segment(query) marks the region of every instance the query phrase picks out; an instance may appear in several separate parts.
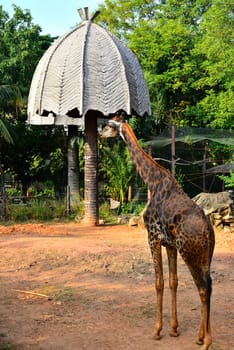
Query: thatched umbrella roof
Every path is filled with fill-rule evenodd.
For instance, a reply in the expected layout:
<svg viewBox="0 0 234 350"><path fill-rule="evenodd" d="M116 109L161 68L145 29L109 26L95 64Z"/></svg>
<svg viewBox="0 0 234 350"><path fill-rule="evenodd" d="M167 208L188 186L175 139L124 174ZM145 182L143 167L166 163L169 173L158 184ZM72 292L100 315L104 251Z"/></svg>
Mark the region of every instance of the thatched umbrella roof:
<svg viewBox="0 0 234 350"><path fill-rule="evenodd" d="M150 112L149 95L141 69L135 55L117 38L107 30L95 24L91 20L87 20L57 39L42 57L37 67L32 80L28 105L28 120L29 124L50 125L77 125L84 126L84 117L88 110L99 111L104 116L122 109L128 114L143 115Z"/></svg>

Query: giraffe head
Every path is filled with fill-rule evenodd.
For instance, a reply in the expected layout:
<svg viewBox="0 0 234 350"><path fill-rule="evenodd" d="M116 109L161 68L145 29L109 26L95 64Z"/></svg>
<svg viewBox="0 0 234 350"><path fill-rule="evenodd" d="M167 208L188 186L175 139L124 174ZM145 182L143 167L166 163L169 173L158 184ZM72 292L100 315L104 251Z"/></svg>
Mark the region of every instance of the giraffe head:
<svg viewBox="0 0 234 350"><path fill-rule="evenodd" d="M124 140L124 137L122 133L122 123L126 122L125 121L124 118L126 115L125 111L123 110L118 110L114 115L114 116L112 119L108 120L107 124L103 129L100 134L101 138L108 138L112 137L121 136Z"/></svg>

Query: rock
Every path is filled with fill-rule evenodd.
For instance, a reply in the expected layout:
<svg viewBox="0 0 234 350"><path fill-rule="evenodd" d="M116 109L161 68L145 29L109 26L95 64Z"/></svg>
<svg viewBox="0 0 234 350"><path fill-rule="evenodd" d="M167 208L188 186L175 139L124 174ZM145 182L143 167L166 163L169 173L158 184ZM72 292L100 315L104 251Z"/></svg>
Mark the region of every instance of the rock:
<svg viewBox="0 0 234 350"><path fill-rule="evenodd" d="M120 204L120 202L112 199L111 197L110 200L110 209L114 210L115 209L119 208Z"/></svg>
<svg viewBox="0 0 234 350"><path fill-rule="evenodd" d="M129 220L129 221L128 225L131 226L137 226L139 222L140 218L139 216L132 216Z"/></svg>
<svg viewBox="0 0 234 350"><path fill-rule="evenodd" d="M218 193L201 193L194 197L193 199L204 211L207 216L210 217L212 224L216 226L228 224L231 225L234 221L233 204L233 200L230 192L220 192Z"/></svg>
<svg viewBox="0 0 234 350"><path fill-rule="evenodd" d="M118 221L117 219L118 224L127 224L129 222L129 218L126 216L122 217L118 217Z"/></svg>

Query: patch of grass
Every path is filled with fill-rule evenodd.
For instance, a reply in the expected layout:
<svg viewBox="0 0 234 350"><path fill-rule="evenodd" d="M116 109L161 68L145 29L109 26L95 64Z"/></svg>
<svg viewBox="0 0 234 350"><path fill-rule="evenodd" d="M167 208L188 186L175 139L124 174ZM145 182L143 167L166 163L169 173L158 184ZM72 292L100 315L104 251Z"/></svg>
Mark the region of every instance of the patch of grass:
<svg viewBox="0 0 234 350"><path fill-rule="evenodd" d="M227 349L222 347L221 345L216 343L212 343L212 349L215 350L227 350ZM234 347L230 348L232 349L228 349L230 350L234 350Z"/></svg>
<svg viewBox="0 0 234 350"><path fill-rule="evenodd" d="M155 305L150 303L149 303L145 305L140 308L140 309L142 316L148 319L149 318L154 318L155 316Z"/></svg>
<svg viewBox="0 0 234 350"><path fill-rule="evenodd" d="M73 288L59 285L60 286L45 286L41 288L37 291L40 293L47 295L53 299L53 300L63 302L69 302L74 300L74 297L75 293Z"/></svg>
<svg viewBox="0 0 234 350"><path fill-rule="evenodd" d="M9 343L10 342L5 342L1 343L0 341L0 350L19 350L19 349L18 347L14 345Z"/></svg>
<svg viewBox="0 0 234 350"><path fill-rule="evenodd" d="M54 299L57 301L67 302L75 300L74 299L74 291L73 289L68 287L63 287L65 288L60 288L56 291L54 295Z"/></svg>

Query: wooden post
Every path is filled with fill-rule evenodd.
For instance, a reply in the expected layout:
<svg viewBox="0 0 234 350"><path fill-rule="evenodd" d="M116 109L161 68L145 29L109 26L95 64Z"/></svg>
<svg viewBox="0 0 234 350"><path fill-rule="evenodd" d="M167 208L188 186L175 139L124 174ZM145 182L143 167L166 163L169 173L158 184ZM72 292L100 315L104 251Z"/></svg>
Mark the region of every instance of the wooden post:
<svg viewBox="0 0 234 350"><path fill-rule="evenodd" d="M205 142L203 157L202 172L202 176L203 182L202 186L203 188L203 192L206 192L206 166L207 150L207 146Z"/></svg>
<svg viewBox="0 0 234 350"><path fill-rule="evenodd" d="M66 215L69 216L71 211L71 200L70 191L70 187L68 184L66 187Z"/></svg>
<svg viewBox="0 0 234 350"><path fill-rule="evenodd" d="M132 198L132 187L130 184L128 187L128 202L131 202Z"/></svg>
<svg viewBox="0 0 234 350"><path fill-rule="evenodd" d="M7 219L7 198L5 186L3 184L2 189L2 220L5 222Z"/></svg>
<svg viewBox="0 0 234 350"><path fill-rule="evenodd" d="M94 225L98 224L99 220L98 209L98 180L97 165L98 161L97 148L97 114L93 111L91 111L86 114L85 119L85 162L84 193L84 202L85 212L84 223L90 225Z"/></svg>

